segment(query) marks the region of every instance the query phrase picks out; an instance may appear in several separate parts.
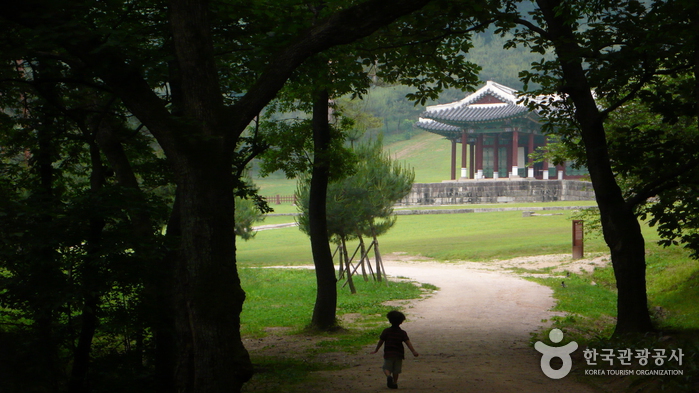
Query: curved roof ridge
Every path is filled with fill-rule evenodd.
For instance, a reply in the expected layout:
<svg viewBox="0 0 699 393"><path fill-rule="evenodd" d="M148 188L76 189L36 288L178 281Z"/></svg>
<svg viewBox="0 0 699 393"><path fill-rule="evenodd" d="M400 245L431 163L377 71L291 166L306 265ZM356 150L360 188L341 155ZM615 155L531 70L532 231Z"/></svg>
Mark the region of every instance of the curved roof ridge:
<svg viewBox="0 0 699 393"><path fill-rule="evenodd" d="M413 126L428 131L440 133L440 132L457 133L461 131L460 127L454 126L430 119L420 117L417 122L413 124Z"/></svg>
<svg viewBox="0 0 699 393"><path fill-rule="evenodd" d="M493 81L486 81L486 86L490 85L492 87L499 90L503 91L505 94L514 98L516 103L517 95L516 96L517 90Z"/></svg>
<svg viewBox="0 0 699 393"><path fill-rule="evenodd" d="M451 109L470 105L477 101L487 94L491 94L508 104L522 106L516 102L518 101L516 94L517 90L495 82L493 81L487 81L485 85L463 99L455 102L444 104L440 104L426 107L424 112L430 112L439 111L447 109Z"/></svg>

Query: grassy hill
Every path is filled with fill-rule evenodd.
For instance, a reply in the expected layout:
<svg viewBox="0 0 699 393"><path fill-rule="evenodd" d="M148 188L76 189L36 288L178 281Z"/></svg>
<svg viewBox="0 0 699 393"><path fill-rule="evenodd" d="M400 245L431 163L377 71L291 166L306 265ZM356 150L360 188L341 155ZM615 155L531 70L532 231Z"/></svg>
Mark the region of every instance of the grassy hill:
<svg viewBox="0 0 699 393"><path fill-rule="evenodd" d="M414 169L416 174L415 183L441 182L450 178L450 142L438 135L422 131L416 130L411 138L388 143L384 148L396 159L405 163ZM266 178L253 177L253 181L260 187L261 195L289 195L294 193L296 186L296 179L288 179L281 173L275 173Z"/></svg>
<svg viewBox="0 0 699 393"><path fill-rule="evenodd" d="M426 183L439 182L450 179L450 166L451 144L449 141L438 135L422 131L416 131L413 137L408 140L403 140L388 144L385 148L390 153L393 158L403 162L415 169L415 183Z"/></svg>

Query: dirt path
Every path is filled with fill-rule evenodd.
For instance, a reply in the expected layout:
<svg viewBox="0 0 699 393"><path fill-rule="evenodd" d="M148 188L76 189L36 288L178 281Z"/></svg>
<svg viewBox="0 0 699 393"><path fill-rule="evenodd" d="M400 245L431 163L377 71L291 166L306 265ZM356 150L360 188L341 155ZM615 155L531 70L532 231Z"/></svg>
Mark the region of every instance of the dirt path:
<svg viewBox="0 0 699 393"><path fill-rule="evenodd" d="M403 325L420 356L415 358L407 351L398 389L409 392L596 392L589 387L576 383L570 376L559 380L551 380L541 373L538 353L529 345L530 333L536 330L555 313L548 311L554 304L550 289L488 265L473 263L446 264L427 261L390 261L385 263L389 275L408 278L437 286L441 289L426 299L411 302L404 311L409 318ZM347 358L326 359L352 365L340 371L317 372L314 381L293 391L312 392L337 392L368 393L388 391L380 366L382 361L380 354L370 355L373 345L360 353Z"/></svg>

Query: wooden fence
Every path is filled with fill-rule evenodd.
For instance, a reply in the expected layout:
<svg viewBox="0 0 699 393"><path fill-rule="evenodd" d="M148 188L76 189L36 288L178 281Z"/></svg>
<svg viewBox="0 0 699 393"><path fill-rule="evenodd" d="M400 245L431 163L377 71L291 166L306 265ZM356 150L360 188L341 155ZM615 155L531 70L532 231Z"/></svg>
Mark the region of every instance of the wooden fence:
<svg viewBox="0 0 699 393"><path fill-rule="evenodd" d="M273 195L263 196L263 197L268 203L269 204L274 204L278 205L286 203L290 203L291 204L296 205L296 196L294 195L282 195L276 194L278 195Z"/></svg>

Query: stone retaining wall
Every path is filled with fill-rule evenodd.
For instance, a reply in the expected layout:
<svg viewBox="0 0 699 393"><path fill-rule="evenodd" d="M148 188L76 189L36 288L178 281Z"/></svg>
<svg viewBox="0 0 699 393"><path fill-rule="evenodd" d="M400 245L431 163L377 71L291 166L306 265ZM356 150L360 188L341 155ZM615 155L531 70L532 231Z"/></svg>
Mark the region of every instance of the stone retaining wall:
<svg viewBox="0 0 699 393"><path fill-rule="evenodd" d="M414 183L411 193L397 204L402 206L415 205L443 205L466 204L507 203L570 201L594 200L594 193L591 182L575 180L530 180L526 179L514 180L504 179L506 180L475 180L455 182L431 183Z"/></svg>

